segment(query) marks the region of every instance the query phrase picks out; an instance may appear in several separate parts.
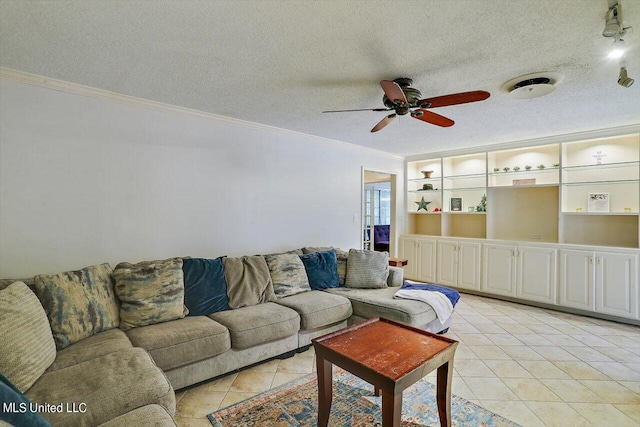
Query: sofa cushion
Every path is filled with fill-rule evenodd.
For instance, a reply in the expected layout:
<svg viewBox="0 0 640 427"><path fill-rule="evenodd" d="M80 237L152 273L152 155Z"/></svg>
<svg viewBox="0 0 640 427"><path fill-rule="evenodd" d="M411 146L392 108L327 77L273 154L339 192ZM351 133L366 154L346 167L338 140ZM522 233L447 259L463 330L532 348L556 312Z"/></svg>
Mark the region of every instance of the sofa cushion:
<svg viewBox="0 0 640 427"><path fill-rule="evenodd" d="M304 265L311 289L318 290L337 287L340 286L337 268L337 259L335 250L316 252L303 255L299 257Z"/></svg>
<svg viewBox="0 0 640 427"><path fill-rule="evenodd" d="M300 326L300 318L296 311L274 303L266 303L258 305L213 314L208 317L228 328L231 336L231 344L233 349L245 349L260 344L288 337L298 333Z"/></svg>
<svg viewBox="0 0 640 427"><path fill-rule="evenodd" d="M126 330L136 327L164 322L184 317L189 312L184 305L184 287L182 267L182 259L173 258L161 261L146 261L135 264L125 263L118 264L114 270L115 284L116 293L121 302L120 313L120 328Z"/></svg>
<svg viewBox="0 0 640 427"><path fill-rule="evenodd" d="M47 314L56 345L59 350L99 332L118 327L119 323L119 317L118 304L114 292L111 267L107 263L89 267L76 271L71 271L53 275L39 275L34 278L36 292Z"/></svg>
<svg viewBox="0 0 640 427"><path fill-rule="evenodd" d="M165 371L191 363L221 354L231 348L231 344L228 330L223 326L205 316L189 316L184 318L159 324L136 328L127 331L127 335L134 346L143 348L149 352L158 366Z"/></svg>
<svg viewBox="0 0 640 427"><path fill-rule="evenodd" d="M46 420L37 412L30 411L30 400L23 394L5 377L0 372L0 401L3 405L7 404L14 405L15 410L11 411L0 410L0 426L8 425L13 426L46 427L51 427L51 424ZM20 412L23 408L25 412Z"/></svg>
<svg viewBox="0 0 640 427"><path fill-rule="evenodd" d="M337 262L337 268L339 280L340 285L345 285L346 279L347 270L348 252L338 248L332 247L303 247L302 250L304 254L333 250L336 252Z"/></svg>
<svg viewBox="0 0 640 427"><path fill-rule="evenodd" d="M387 252L380 252L364 250L351 249L349 253L346 282L345 283L347 287L356 288L387 288L387 280L389 273L389 267L388 263L389 255Z"/></svg>
<svg viewBox="0 0 640 427"><path fill-rule="evenodd" d="M176 403L174 391L163 373L155 364L147 352L140 348L132 348L109 354L45 374L25 393L32 402L56 404L62 403L86 403L85 413L61 412L50 412L42 415L55 426L97 426L137 408L150 404L158 404L164 407L170 415L174 415Z"/></svg>
<svg viewBox="0 0 640 427"><path fill-rule="evenodd" d="M99 333L69 346L57 352L54 363L46 370L49 372L84 362L111 353L130 348L132 348L132 344L123 331L117 328Z"/></svg>
<svg viewBox="0 0 640 427"><path fill-rule="evenodd" d="M0 291L0 371L22 392L26 391L44 372L53 362L56 356L56 347L46 314L36 295L22 282L15 282L5 289Z"/></svg>
<svg viewBox="0 0 640 427"><path fill-rule="evenodd" d="M361 289L341 288L331 289L324 291L337 295L343 296L347 298L352 302L353 314L364 318L381 317L409 324L416 327L421 327L436 319L436 315L431 306L422 302L403 299L394 299L394 294L399 289L390 287L382 289Z"/></svg>
<svg viewBox="0 0 640 427"><path fill-rule="evenodd" d="M227 292L229 299L229 306L233 309L250 306L277 300L273 287L267 264L263 256L258 255L254 256L249 256L226 258L223 259L225 273L225 277L227 282Z"/></svg>
<svg viewBox="0 0 640 427"><path fill-rule="evenodd" d="M311 290L305 267L298 254L292 253L283 253L281 254L275 254L265 255L264 257L268 267L276 297L281 298Z"/></svg>
<svg viewBox="0 0 640 427"><path fill-rule="evenodd" d="M309 292L291 296L284 298L278 300L278 303L294 310L300 315L301 323L301 330L309 330L319 328L337 323L349 318L352 314L351 302L346 298L341 296L315 290Z"/></svg>
<svg viewBox="0 0 640 427"><path fill-rule="evenodd" d="M227 287L222 259L222 257L214 259L192 258L187 258L183 259L183 267L185 294L185 304L189 311L189 316L196 316L207 315L216 312L230 309L227 294Z"/></svg>
<svg viewBox="0 0 640 427"><path fill-rule="evenodd" d="M115 418L99 426L100 427L130 427L135 426L158 427L171 427L176 426L176 423L164 408L156 404L150 404L133 410Z"/></svg>

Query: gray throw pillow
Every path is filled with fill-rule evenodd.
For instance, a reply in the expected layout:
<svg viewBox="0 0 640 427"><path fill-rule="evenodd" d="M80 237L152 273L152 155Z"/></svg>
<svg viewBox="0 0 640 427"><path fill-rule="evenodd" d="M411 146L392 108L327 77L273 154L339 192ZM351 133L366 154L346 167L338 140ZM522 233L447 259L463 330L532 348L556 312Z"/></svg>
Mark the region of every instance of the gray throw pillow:
<svg viewBox="0 0 640 427"><path fill-rule="evenodd" d="M17 281L0 292L0 336L2 340L0 347L0 371L22 392L28 390L54 361L56 357L56 347L46 314L36 295L22 282Z"/></svg>
<svg viewBox="0 0 640 427"><path fill-rule="evenodd" d="M253 306L258 304L277 301L268 267L264 257L260 255L253 256L233 257L223 258L227 288L227 293L229 300L229 306L233 309L249 306Z"/></svg>
<svg viewBox="0 0 640 427"><path fill-rule="evenodd" d="M184 285L182 265L182 259L173 258L165 260L140 262L136 264L124 263L118 264L114 270L115 284L116 293L121 302L120 313L120 328L124 331L137 327L165 322L182 318L188 313L188 309L184 306Z"/></svg>
<svg viewBox="0 0 640 427"><path fill-rule="evenodd" d="M111 267L106 263L77 270L52 275L39 275L34 278L36 293L47 314L58 351L74 343L100 332L118 327L120 322L118 304L115 294Z"/></svg>
<svg viewBox="0 0 640 427"><path fill-rule="evenodd" d="M268 266L275 294L277 298L282 298L311 290L305 267L300 258L300 256L294 253L285 253L281 254L272 254L264 256Z"/></svg>
<svg viewBox="0 0 640 427"><path fill-rule="evenodd" d="M389 264L388 266L389 254L386 252L382 252L351 249L349 252L347 266L346 286L352 288L387 288L387 280L389 273Z"/></svg>

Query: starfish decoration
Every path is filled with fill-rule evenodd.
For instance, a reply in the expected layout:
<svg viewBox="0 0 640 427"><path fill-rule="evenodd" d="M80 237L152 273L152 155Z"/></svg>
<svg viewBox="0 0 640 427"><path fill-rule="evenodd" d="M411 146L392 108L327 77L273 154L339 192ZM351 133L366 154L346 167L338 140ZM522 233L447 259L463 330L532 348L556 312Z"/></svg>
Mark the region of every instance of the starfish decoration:
<svg viewBox="0 0 640 427"><path fill-rule="evenodd" d="M416 210L420 211L422 209L423 209L428 212L427 206L432 202L428 201L425 201L423 196L421 199L421 201L417 202L413 202L416 203L418 205L418 209Z"/></svg>

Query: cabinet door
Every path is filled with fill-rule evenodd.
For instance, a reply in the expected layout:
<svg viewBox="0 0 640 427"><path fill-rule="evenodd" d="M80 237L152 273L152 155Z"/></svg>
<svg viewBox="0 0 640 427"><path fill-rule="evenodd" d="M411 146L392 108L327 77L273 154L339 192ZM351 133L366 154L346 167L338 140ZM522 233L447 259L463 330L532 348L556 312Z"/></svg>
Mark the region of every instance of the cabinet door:
<svg viewBox="0 0 640 427"><path fill-rule="evenodd" d="M418 276L417 272L418 270L417 241L414 239L409 239L401 237L399 240L399 257L403 258L408 260L407 264L404 268L404 277L411 279L417 280Z"/></svg>
<svg viewBox="0 0 640 427"><path fill-rule="evenodd" d="M458 245L458 257L457 286L461 288L477 290L480 290L481 282L481 243L476 243L460 242Z"/></svg>
<svg viewBox="0 0 640 427"><path fill-rule="evenodd" d="M592 311L595 311L595 265L594 263L595 255L592 251L569 250L560 250L560 305L570 307Z"/></svg>
<svg viewBox="0 0 640 427"><path fill-rule="evenodd" d="M509 245L487 244L484 248L483 277L482 290L489 293L510 296L515 296L515 255L516 247Z"/></svg>
<svg viewBox="0 0 640 427"><path fill-rule="evenodd" d="M430 239L418 239L418 280L425 282L436 283L436 240Z"/></svg>
<svg viewBox="0 0 640 427"><path fill-rule="evenodd" d="M637 256L632 254L596 252L596 311L598 312L630 318L636 318L638 306L637 295L638 278L637 277Z"/></svg>
<svg viewBox="0 0 640 427"><path fill-rule="evenodd" d="M528 300L556 304L557 283L557 249L536 247L519 246L516 253L517 263L517 285L516 296Z"/></svg>
<svg viewBox="0 0 640 427"><path fill-rule="evenodd" d="M446 286L457 286L458 258L458 243L451 241L443 241L441 240L437 242L437 283Z"/></svg>

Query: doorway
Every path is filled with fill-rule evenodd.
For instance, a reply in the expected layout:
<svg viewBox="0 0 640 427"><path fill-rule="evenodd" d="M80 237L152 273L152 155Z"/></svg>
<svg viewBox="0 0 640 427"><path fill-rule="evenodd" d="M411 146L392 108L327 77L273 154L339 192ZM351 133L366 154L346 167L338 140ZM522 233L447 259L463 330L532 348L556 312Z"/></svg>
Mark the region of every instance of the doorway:
<svg viewBox="0 0 640 427"><path fill-rule="evenodd" d="M388 172L378 171L363 168L362 207L362 248L367 250L384 251L389 252L391 257L395 248L395 208L396 202L395 179L396 175Z"/></svg>

